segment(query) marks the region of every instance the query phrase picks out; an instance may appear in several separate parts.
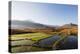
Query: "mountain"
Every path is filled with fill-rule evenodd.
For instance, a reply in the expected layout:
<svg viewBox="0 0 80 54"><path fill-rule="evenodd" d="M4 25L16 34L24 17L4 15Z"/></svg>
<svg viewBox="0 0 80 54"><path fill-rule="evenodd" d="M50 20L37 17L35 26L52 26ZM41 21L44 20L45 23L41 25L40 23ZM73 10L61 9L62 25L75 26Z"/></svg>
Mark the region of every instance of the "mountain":
<svg viewBox="0 0 80 54"><path fill-rule="evenodd" d="M27 29L25 28L32 29L42 29L49 28L53 28L46 25L38 23L36 23L32 21L22 21L14 20L12 21L11 22L11 28L14 29Z"/></svg>
<svg viewBox="0 0 80 54"><path fill-rule="evenodd" d="M62 28L66 28L77 27L79 25L71 23L70 24L66 24L60 27Z"/></svg>
<svg viewBox="0 0 80 54"><path fill-rule="evenodd" d="M71 24L66 24L62 26L57 29L60 34L64 34L68 35L66 34L71 35L76 35L77 37L78 33L77 35L78 31L78 25L76 24L69 23Z"/></svg>
<svg viewBox="0 0 80 54"><path fill-rule="evenodd" d="M53 31L55 31L55 28L51 26L38 23L31 21L26 21L28 20L23 21L14 20L10 22L12 23L10 24L12 25L8 24L12 27L8 29L11 30L11 34L16 34L23 33L27 33L38 32L51 33Z"/></svg>
<svg viewBox="0 0 80 54"><path fill-rule="evenodd" d="M57 26L54 25L47 25L38 23L31 21L26 21L28 20L23 21L13 20L12 19L11 24L12 25L8 24L12 27L8 29L11 30L11 34L15 34L24 33L28 33L37 32L41 32L45 33L52 34L55 32L59 32L61 34L68 34L70 30L71 32L69 33L73 34L77 35L78 29L78 25L77 24L69 23L71 24L67 24L60 26L55 25Z"/></svg>

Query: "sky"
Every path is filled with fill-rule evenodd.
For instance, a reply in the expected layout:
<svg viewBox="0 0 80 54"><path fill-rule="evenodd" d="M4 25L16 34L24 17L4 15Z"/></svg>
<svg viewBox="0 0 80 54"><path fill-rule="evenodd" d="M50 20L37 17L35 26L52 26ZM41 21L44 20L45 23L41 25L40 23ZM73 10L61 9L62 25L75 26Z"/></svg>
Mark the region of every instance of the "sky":
<svg viewBox="0 0 80 54"><path fill-rule="evenodd" d="M61 25L66 24L73 23L77 24L78 22L78 9L77 5L71 5L59 4L45 3L41 3L29 2L19 1L16 1L12 2L12 18L10 19L15 20L19 20L24 21L25 20L32 21L38 23L50 25Z"/></svg>

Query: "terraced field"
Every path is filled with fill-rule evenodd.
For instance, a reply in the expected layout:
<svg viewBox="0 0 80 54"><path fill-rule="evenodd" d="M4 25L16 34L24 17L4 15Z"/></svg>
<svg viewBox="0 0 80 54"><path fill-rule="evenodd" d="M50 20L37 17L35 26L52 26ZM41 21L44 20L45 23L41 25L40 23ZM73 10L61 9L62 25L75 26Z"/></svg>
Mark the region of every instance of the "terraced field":
<svg viewBox="0 0 80 54"><path fill-rule="evenodd" d="M46 50L45 49L37 47L33 47L32 44L34 44L34 43L39 41L39 40L47 38L51 36L51 35L43 33L30 33L26 34L21 34L11 35L10 39L11 43L11 51L14 52L18 52L31 51L35 51L40 50L38 51L42 50Z"/></svg>
<svg viewBox="0 0 80 54"><path fill-rule="evenodd" d="M21 34L11 35L11 40L15 40L26 39L30 39L34 41L35 41L45 38L49 37L49 34L41 33L29 33L27 34Z"/></svg>
<svg viewBox="0 0 80 54"><path fill-rule="evenodd" d="M77 49L77 36L70 36L72 35L65 36L61 36L57 34L52 35L43 33L28 33L26 34L19 34L11 35L11 38L10 36L9 40L11 44L10 43L11 48L11 52L26 52L39 51L46 51L49 50L47 51L52 50L61 49L59 50L64 49Z"/></svg>

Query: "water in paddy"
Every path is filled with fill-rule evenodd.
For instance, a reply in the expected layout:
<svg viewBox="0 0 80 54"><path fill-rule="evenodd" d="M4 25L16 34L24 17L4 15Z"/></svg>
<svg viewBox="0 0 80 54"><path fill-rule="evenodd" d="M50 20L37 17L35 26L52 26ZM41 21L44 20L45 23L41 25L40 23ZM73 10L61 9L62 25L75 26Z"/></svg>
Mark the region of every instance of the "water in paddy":
<svg viewBox="0 0 80 54"><path fill-rule="evenodd" d="M64 40L60 42L59 49L77 49L78 47L78 37L76 36L68 36L68 37L64 39Z"/></svg>
<svg viewBox="0 0 80 54"><path fill-rule="evenodd" d="M61 41L59 43L57 46L58 46L57 49L76 49L77 48L78 40L77 36L68 36ZM60 36L52 36L52 37L41 40L34 44L32 45L35 46L43 48L47 48L54 49L53 47L54 43L60 39L61 38L63 37Z"/></svg>
<svg viewBox="0 0 80 54"><path fill-rule="evenodd" d="M54 42L58 40L62 37L58 36L53 36L39 41L38 42L33 44L33 46L44 47L51 47L49 46L53 44L54 43L56 43Z"/></svg>

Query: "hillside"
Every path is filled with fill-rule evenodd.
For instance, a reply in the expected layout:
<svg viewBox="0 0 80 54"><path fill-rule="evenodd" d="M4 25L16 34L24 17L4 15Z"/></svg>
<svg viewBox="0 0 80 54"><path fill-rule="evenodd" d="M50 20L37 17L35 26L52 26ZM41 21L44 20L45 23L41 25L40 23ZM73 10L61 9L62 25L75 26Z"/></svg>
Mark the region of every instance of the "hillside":
<svg viewBox="0 0 80 54"><path fill-rule="evenodd" d="M70 23L72 24L66 24L62 26L59 28L58 29L58 30L60 34L71 35L78 35L78 25L74 24Z"/></svg>
<svg viewBox="0 0 80 54"><path fill-rule="evenodd" d="M11 22L11 26L10 24L11 28L8 29L12 32L9 34L16 34L29 33L34 33L38 32L52 34L56 33L59 34L64 34L69 35L69 34L73 35L77 35L78 31L77 25L75 24L69 23L71 24L67 24L60 26L50 25L46 25L38 23L36 23L32 21L25 21L27 20L23 21L18 21L16 20L12 21Z"/></svg>
<svg viewBox="0 0 80 54"><path fill-rule="evenodd" d="M42 29L49 28L52 28L48 26L43 24L38 23L31 21L26 20L24 21L13 20L12 22L11 20L11 27L15 29L15 28L20 29L18 28L23 29L27 28L30 29L40 29L38 28Z"/></svg>

